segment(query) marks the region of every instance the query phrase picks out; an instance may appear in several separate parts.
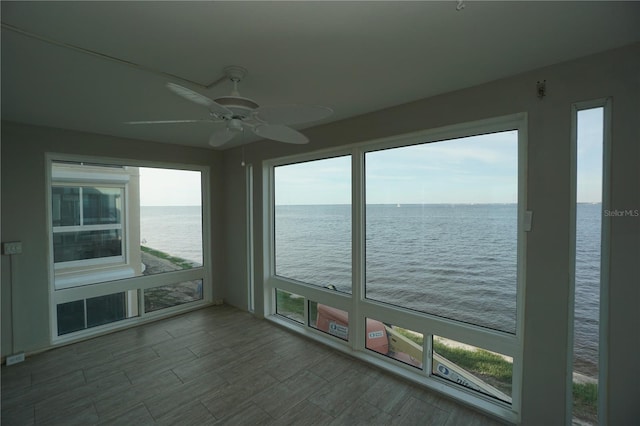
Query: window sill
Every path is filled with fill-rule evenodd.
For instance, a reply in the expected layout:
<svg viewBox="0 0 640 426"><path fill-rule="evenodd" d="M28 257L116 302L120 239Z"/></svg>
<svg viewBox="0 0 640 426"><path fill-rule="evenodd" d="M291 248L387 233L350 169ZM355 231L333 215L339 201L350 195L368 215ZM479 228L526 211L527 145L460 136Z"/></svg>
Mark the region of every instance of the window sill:
<svg viewBox="0 0 640 426"><path fill-rule="evenodd" d="M92 284L103 282L113 281L127 278L131 278L136 276L135 268L127 265L114 266L116 267L103 268L63 274L56 274L55 279L55 289L58 290Z"/></svg>

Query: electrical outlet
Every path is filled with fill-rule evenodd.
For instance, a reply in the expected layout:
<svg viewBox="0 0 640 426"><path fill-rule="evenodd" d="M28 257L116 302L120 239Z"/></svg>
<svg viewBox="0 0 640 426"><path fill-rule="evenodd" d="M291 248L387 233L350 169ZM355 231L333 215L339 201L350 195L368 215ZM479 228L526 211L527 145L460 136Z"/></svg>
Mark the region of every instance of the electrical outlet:
<svg viewBox="0 0 640 426"><path fill-rule="evenodd" d="M24 352L12 355L6 357L6 365L9 366L18 363L22 362L25 360L25 356Z"/></svg>
<svg viewBox="0 0 640 426"><path fill-rule="evenodd" d="M14 242L8 242L2 243L2 254L7 255L11 255L18 254L22 253L22 244L19 240Z"/></svg>

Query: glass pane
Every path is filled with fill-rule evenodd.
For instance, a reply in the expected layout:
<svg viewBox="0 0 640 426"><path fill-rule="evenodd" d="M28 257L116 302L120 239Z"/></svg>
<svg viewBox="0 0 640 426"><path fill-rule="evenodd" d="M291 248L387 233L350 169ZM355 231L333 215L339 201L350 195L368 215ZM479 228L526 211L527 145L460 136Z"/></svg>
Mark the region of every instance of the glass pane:
<svg viewBox="0 0 640 426"><path fill-rule="evenodd" d="M121 231L117 229L112 230L66 232L54 233L53 237L54 251L54 263L116 256L122 256L122 246Z"/></svg>
<svg viewBox="0 0 640 426"><path fill-rule="evenodd" d="M126 303L125 292L85 299L86 300L87 318L87 327L89 328L125 319L126 317Z"/></svg>
<svg viewBox="0 0 640 426"><path fill-rule="evenodd" d="M83 187L83 225L112 224L117 224L121 223L122 196L122 189L115 188Z"/></svg>
<svg viewBox="0 0 640 426"><path fill-rule="evenodd" d="M422 334L405 328L402 328L388 324L369 318L366 323L366 338L365 347L370 350L374 351L393 359L417 368L422 369L423 349L423 343L424 339Z"/></svg>
<svg viewBox="0 0 640 426"><path fill-rule="evenodd" d="M68 162L52 162L52 206L53 244L56 289L60 289L199 267L203 265L202 171L116 166ZM79 181L76 187L55 185L56 179L66 182ZM77 228L67 230L59 227L72 225Z"/></svg>
<svg viewBox="0 0 640 426"><path fill-rule="evenodd" d="M515 334L517 273L517 130L366 153L366 297L378 301Z"/></svg>
<svg viewBox="0 0 640 426"><path fill-rule="evenodd" d="M52 224L54 227L59 226L76 226L80 225L80 207L79 188L75 187L70 187L54 186L52 189Z"/></svg>
<svg viewBox="0 0 640 426"><path fill-rule="evenodd" d="M201 194L201 172L195 171L149 168L140 168L140 202L139 225L142 264L144 264L143 275L148 275L177 270L203 266L202 209Z"/></svg>
<svg viewBox="0 0 640 426"><path fill-rule="evenodd" d="M138 315L137 298L137 290L130 291L95 297L61 304L57 304L57 313L58 335L67 334L73 332L114 322L133 317ZM85 322L85 306L86 308L86 325Z"/></svg>
<svg viewBox="0 0 640 426"><path fill-rule="evenodd" d="M169 285L150 288L144 290L144 298L145 312L150 312L203 299L203 293L202 280L192 280Z"/></svg>
<svg viewBox="0 0 640 426"><path fill-rule="evenodd" d="M85 315L84 300L80 300L59 304L57 306L57 321L58 335L61 335L84 329L85 327Z"/></svg>
<svg viewBox="0 0 640 426"><path fill-rule="evenodd" d="M432 370L433 374L473 390L506 402L511 403L513 359L507 356L437 336L433 336L433 359Z"/></svg>
<svg viewBox="0 0 640 426"><path fill-rule="evenodd" d="M275 266L277 275L294 279L319 286L331 286L339 291L351 293L351 157L346 156L275 167L274 171L275 209Z"/></svg>
<svg viewBox="0 0 640 426"><path fill-rule="evenodd" d="M312 327L337 337L343 340L348 340L348 330L349 325L348 316L348 312L312 301L309 301L309 325Z"/></svg>
<svg viewBox="0 0 640 426"><path fill-rule="evenodd" d="M304 297L296 294L287 292L282 290L276 289L276 312L277 314L293 320L302 324L304 324Z"/></svg>
<svg viewBox="0 0 640 426"><path fill-rule="evenodd" d="M597 403L598 391L600 284L602 217L603 148L604 144L604 108L595 108L577 112L577 163L576 230L575 287L574 325L573 392L573 415L577 423L584 425L598 425ZM612 213L605 211L605 215Z"/></svg>

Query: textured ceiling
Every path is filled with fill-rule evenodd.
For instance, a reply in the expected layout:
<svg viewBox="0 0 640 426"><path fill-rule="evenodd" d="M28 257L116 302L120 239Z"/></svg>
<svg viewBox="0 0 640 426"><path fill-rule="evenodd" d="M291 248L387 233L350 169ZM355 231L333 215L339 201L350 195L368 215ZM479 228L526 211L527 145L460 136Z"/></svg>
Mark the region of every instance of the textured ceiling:
<svg viewBox="0 0 640 426"><path fill-rule="evenodd" d="M467 2L464 10L456 11L457 2L35 2L2 2L2 119L161 142L205 147L215 124L204 123L127 126L126 120L206 119L207 109L182 99L165 88L170 80L214 98L230 93L231 85L226 81L210 86L221 79L225 65L240 65L250 70L239 91L263 105L286 103L319 104L334 108L335 114L322 122L334 121L493 80L548 65L640 41L640 2Z"/></svg>

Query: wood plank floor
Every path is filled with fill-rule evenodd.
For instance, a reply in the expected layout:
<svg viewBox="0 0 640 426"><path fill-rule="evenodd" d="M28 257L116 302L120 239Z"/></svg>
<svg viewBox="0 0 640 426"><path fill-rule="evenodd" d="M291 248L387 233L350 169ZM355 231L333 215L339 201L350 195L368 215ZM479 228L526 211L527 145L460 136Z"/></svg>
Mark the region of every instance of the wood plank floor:
<svg viewBox="0 0 640 426"><path fill-rule="evenodd" d="M24 363L2 368L1 420L3 425L84 425L101 424L124 425L156 424L163 425L248 424L283 425L387 425L495 425L500 423L345 355L229 306L219 306L204 309L60 348L30 357Z"/></svg>

